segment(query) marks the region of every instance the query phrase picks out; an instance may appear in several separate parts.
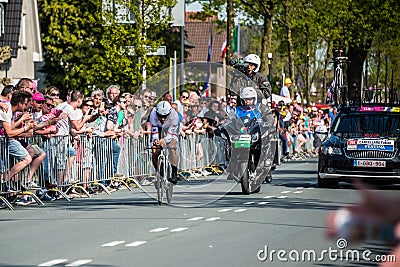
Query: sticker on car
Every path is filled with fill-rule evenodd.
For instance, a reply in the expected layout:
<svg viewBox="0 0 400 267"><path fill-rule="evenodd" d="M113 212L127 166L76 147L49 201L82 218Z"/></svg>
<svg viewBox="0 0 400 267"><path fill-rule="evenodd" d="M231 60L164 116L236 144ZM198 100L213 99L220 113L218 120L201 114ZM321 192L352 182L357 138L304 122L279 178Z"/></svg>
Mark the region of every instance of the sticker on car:
<svg viewBox="0 0 400 267"><path fill-rule="evenodd" d="M389 151L393 152L394 150L395 140L383 139L349 139L347 142L347 150L368 150L385 151Z"/></svg>

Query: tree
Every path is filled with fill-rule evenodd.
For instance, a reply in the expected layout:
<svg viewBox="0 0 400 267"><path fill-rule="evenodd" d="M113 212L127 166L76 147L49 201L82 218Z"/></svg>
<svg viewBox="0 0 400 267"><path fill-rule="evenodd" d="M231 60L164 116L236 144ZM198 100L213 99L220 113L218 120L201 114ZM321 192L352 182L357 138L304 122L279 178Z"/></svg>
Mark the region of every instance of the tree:
<svg viewBox="0 0 400 267"><path fill-rule="evenodd" d="M148 48L158 48L165 41L157 35L168 27L171 20L169 8L175 5L175 1L160 0L144 1L128 1L116 0L112 2L103 0L87 0L83 1L73 0L39 0L40 18L42 33L42 40L45 53L45 64L42 70L46 75L47 83L58 87L65 92L69 89L79 89L87 93L92 87L103 88L112 83L118 84L125 90L133 91L143 80L142 73L144 65L148 75L152 75L158 66L158 57L147 55ZM118 22L118 14L115 9L110 10L103 10L104 2L109 3L114 7L118 5L124 7L134 19L132 24L122 24ZM131 49L126 49L127 45L134 47L134 54Z"/></svg>

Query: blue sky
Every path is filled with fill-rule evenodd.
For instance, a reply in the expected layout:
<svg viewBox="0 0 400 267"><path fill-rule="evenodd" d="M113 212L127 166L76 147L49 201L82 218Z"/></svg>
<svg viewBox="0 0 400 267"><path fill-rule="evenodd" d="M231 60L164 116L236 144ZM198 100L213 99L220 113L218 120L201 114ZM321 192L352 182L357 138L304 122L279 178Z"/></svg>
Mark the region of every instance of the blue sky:
<svg viewBox="0 0 400 267"><path fill-rule="evenodd" d="M202 9L202 7L200 3L196 2L191 4L186 5L186 11L190 11L188 12L195 11L201 11Z"/></svg>

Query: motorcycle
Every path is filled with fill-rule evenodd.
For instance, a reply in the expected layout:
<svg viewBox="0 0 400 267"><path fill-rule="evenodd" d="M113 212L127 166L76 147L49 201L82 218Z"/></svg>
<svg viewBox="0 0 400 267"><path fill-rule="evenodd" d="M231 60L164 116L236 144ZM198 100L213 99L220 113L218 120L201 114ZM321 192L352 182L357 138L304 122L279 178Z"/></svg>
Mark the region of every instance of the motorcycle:
<svg viewBox="0 0 400 267"><path fill-rule="evenodd" d="M276 145L273 141L276 140L276 128L274 125L274 119L271 110L267 110L262 116L251 118L247 116L241 117L236 116L231 116L227 123L220 127L216 134L220 135L225 141L225 147L227 156L229 160L229 164L227 170L230 173L228 179L232 179L240 182L243 194L259 193L264 180L271 181L271 172L275 167L274 161Z"/></svg>

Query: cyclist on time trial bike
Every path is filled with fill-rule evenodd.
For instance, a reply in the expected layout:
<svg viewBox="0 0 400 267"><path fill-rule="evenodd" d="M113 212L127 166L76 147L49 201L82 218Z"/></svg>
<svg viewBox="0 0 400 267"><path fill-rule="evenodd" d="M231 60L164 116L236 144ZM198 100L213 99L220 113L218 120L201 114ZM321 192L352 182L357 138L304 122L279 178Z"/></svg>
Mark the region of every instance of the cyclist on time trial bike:
<svg viewBox="0 0 400 267"><path fill-rule="evenodd" d="M151 112L149 121L150 121L151 130L152 154L152 159L153 165L157 170L158 162L158 157L161 152L161 147L166 147L169 151L169 157L168 159L171 165L172 171L172 176L167 178L171 183L176 184L178 180L177 169L179 158L176 147L178 139L178 119L179 121L178 113L173 109L168 101L162 101L157 104L155 109Z"/></svg>

